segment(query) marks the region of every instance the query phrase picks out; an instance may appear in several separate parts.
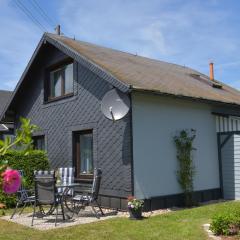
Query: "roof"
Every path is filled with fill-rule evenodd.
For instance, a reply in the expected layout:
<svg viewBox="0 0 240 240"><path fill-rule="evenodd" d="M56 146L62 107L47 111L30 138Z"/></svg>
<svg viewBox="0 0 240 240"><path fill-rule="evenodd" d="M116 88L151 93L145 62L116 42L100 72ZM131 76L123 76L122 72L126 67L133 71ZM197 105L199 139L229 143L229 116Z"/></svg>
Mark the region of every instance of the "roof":
<svg viewBox="0 0 240 240"><path fill-rule="evenodd" d="M135 90L142 91L149 91L157 93L177 96L210 101L219 103L230 104L240 106L240 91L218 81L211 81L209 77L197 71L187 67L152 59L112 49L85 42L69 38L65 36L48 33L44 33L17 85L4 110L0 104L0 119L4 119L4 116L14 100L24 81L27 80L26 76L31 66L43 45L47 42L59 49L69 56L74 58L82 64L101 77L108 81L123 92ZM219 87L219 83L222 88L214 88L213 83ZM1 103L1 95L0 100Z"/></svg>
<svg viewBox="0 0 240 240"><path fill-rule="evenodd" d="M7 127L6 129L4 124L0 124L0 132L3 132L8 130Z"/></svg>
<svg viewBox="0 0 240 240"><path fill-rule="evenodd" d="M11 97L12 93L11 91L0 90L0 114L2 114L3 113L5 108ZM9 128L13 128L12 124L0 124L0 132L9 131Z"/></svg>
<svg viewBox="0 0 240 240"><path fill-rule="evenodd" d="M5 123L7 124L0 124L0 133L3 132L7 132L11 130L12 129L14 129L14 124L10 123Z"/></svg>
<svg viewBox="0 0 240 240"><path fill-rule="evenodd" d="M11 97L12 93L11 91L0 90L0 115L4 110L4 109Z"/></svg>
<svg viewBox="0 0 240 240"><path fill-rule="evenodd" d="M216 84L220 83L223 88L213 88L213 83L209 78L209 77L197 71L187 67L139 56L124 52L76 40L63 36L48 33L47 36L63 44L74 51L78 53L107 71L122 82L132 87L132 89L139 90L151 91L168 94L175 95L220 102L240 105L240 92L237 90L229 86L218 81L215 81Z"/></svg>

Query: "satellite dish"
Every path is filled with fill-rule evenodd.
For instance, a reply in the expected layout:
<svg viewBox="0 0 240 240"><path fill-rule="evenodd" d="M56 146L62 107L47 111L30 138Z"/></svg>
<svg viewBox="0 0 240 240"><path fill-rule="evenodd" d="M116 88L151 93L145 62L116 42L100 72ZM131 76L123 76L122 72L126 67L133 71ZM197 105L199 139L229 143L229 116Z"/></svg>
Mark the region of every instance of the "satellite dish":
<svg viewBox="0 0 240 240"><path fill-rule="evenodd" d="M101 109L104 115L109 119L114 121L122 119L128 112L130 107L130 102L129 97L125 94L115 89L111 89L113 90L108 91L104 96L101 103Z"/></svg>

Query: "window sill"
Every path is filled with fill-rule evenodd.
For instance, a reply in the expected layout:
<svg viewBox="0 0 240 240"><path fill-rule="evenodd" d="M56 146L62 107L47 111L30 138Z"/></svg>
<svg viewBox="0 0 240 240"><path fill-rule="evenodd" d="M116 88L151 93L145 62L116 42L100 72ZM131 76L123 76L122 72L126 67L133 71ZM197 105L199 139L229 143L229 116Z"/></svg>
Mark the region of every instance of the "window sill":
<svg viewBox="0 0 240 240"><path fill-rule="evenodd" d="M75 95L73 94L75 93L70 93L65 95L57 97L51 99L51 98L46 101L45 104L46 104L57 101L64 99L69 98Z"/></svg>
<svg viewBox="0 0 240 240"><path fill-rule="evenodd" d="M75 178L75 182L79 183L83 182L81 183L92 183L93 179L94 178Z"/></svg>
<svg viewBox="0 0 240 240"><path fill-rule="evenodd" d="M43 102L42 108L46 108L60 104L66 103L67 102L74 101L76 100L78 96L75 94L68 94L70 95L66 95L62 97L56 98L46 101Z"/></svg>

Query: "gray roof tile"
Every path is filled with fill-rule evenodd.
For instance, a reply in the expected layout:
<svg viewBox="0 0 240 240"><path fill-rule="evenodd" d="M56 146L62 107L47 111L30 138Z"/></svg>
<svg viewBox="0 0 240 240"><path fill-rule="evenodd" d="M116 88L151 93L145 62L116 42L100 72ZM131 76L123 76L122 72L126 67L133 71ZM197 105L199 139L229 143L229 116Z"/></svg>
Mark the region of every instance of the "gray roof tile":
<svg viewBox="0 0 240 240"><path fill-rule="evenodd" d="M218 81L211 81L208 76L190 68L174 64L139 56L100 46L76 40L63 36L48 33L47 36L61 43L97 65L101 67L114 76L119 80L137 90L152 91L167 94L194 98L220 102L240 105L240 92L237 90L229 86ZM222 86L222 88L214 88L213 84Z"/></svg>
<svg viewBox="0 0 240 240"><path fill-rule="evenodd" d="M10 98L12 94L12 92L10 91L0 90L0 116L4 110L5 107L10 99Z"/></svg>

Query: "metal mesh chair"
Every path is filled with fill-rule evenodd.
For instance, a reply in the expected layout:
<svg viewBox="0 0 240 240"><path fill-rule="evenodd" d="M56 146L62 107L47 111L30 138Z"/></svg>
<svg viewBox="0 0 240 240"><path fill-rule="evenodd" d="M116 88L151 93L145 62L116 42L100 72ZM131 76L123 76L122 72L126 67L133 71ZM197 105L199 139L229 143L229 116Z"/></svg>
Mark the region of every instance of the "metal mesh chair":
<svg viewBox="0 0 240 240"><path fill-rule="evenodd" d="M99 203L98 204L98 199L100 187L101 180L102 176L102 172L101 169L94 169L94 175L92 187L91 191L74 196L72 200L79 210L78 212L79 214L80 210L87 206L91 206L92 209L96 217L99 218L99 215L95 208L96 205L100 210L102 217L104 214Z"/></svg>
<svg viewBox="0 0 240 240"><path fill-rule="evenodd" d="M24 186L25 185L21 184L20 188L17 192L17 201L16 206L10 218L12 219L16 213L19 206L22 205L24 205L19 213L20 216L27 205L28 204L30 204L33 208L33 205L35 201L35 195L31 194L32 192L31 190L27 190ZM22 178L24 177L24 173L23 170L18 170Z"/></svg>
<svg viewBox="0 0 240 240"><path fill-rule="evenodd" d="M37 170L35 171L34 172L34 177L36 175L37 176L41 176L42 175L46 176L49 175L53 175L54 174L55 176L55 171L53 170L48 171L50 170Z"/></svg>
<svg viewBox="0 0 240 240"><path fill-rule="evenodd" d="M59 204L61 207L62 215L64 221L65 219L63 204L62 198L57 192L56 187L56 183L55 172L53 171L47 172L49 171L45 171L43 172L35 172L34 178L35 184L35 196L36 194L34 205L34 211L32 217L32 227L33 225L34 218L36 214L36 207L39 206L40 211L43 215L44 216L52 214L54 210L55 209L56 209L55 220L55 226L56 226L58 215L58 210ZM50 211L46 214L42 211L43 207L47 205L51 206L53 210Z"/></svg>

